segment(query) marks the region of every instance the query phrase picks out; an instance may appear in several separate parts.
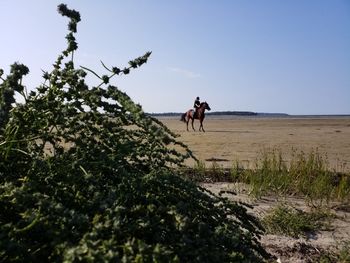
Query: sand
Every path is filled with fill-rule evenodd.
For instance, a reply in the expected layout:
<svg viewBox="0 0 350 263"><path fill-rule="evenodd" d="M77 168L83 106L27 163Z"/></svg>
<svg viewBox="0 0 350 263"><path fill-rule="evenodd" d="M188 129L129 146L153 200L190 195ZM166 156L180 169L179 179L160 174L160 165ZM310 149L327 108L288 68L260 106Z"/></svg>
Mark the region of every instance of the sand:
<svg viewBox="0 0 350 263"><path fill-rule="evenodd" d="M284 159L289 160L293 151L302 151L306 153L317 150L322 156L326 157L329 163L329 168L341 172L350 172L350 117L313 117L303 118L292 117L272 118L250 117L212 117L205 119L204 123L205 133L201 132L186 131L186 125L175 118L160 118L171 130L179 135L179 140L187 144L197 157L209 167L212 165L212 159L224 167L231 167L235 160L247 167L254 165L262 152L277 149L282 152ZM326 252L335 251L343 246L345 242L350 242L350 207L348 203L342 210L339 203L330 203L328 209L334 216L328 229L319 231L309 236L301 238L294 238L286 236L267 234L261 237L261 241L265 248L277 258L279 262L319 262ZM280 203L287 203L298 209L309 211L309 207L304 198L290 197L279 198L275 196L269 196L256 200L249 195L249 186L239 184L223 182L219 183L207 183L202 186L217 194L220 190L234 190L238 195L227 195L229 199L246 202L254 206L249 211L261 219L268 211ZM194 161L189 161L187 165L194 165ZM197 120L195 126L197 130L199 125Z"/></svg>
<svg viewBox="0 0 350 263"><path fill-rule="evenodd" d="M334 216L330 221L327 229L320 230L315 233L311 233L305 237L296 238L280 235L266 234L261 237L261 242L265 248L281 262L286 263L296 263L319 262L322 257L328 253L332 253L334 255L347 244L350 245L350 205L342 206L335 202L329 204L327 212ZM222 190L234 191L238 195L223 195L234 201L241 201L253 206L253 208L247 210L259 218L264 217L268 212L279 204L288 204L297 209L305 211L311 211L304 198L292 197L287 197L265 196L260 199L254 199L249 194L249 187L245 185L237 183L206 183L201 185L215 194Z"/></svg>
<svg viewBox="0 0 350 263"><path fill-rule="evenodd" d="M198 132L199 122L195 121L196 132L192 131L186 131L186 124L182 122L177 118L159 118L165 124L174 132L180 135L179 139L188 145L195 155L209 167L214 159L218 160L223 167L232 167L232 164L237 161L243 165L248 167L256 163L256 159L260 157L262 152L276 149L281 151L284 159L287 161L291 158L291 154L296 151L302 151L306 153L317 150L320 154L328 160L330 169L341 172L350 171L350 117L310 117L306 118L298 117L265 118L261 117L214 117L210 116L205 119L203 124L206 132ZM194 162L189 161L188 164L193 166Z"/></svg>

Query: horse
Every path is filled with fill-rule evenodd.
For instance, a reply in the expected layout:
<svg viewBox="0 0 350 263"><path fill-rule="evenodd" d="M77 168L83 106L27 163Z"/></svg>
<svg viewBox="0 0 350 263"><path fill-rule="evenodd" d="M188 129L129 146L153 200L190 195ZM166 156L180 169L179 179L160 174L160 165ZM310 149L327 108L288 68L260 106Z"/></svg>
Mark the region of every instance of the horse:
<svg viewBox="0 0 350 263"><path fill-rule="evenodd" d="M188 110L186 113L182 114L181 119L181 121L185 122L187 126L187 131L189 131L188 128L188 124L190 120L192 120L191 125L192 123L192 129L195 131L194 125L193 124L195 119L198 119L200 122L199 132L200 131L202 130L204 133L205 131L203 127L203 121L205 117L205 110L209 110L210 111L211 109L208 103L206 102L202 102L197 110L196 115L195 117L194 114L195 113L193 109Z"/></svg>

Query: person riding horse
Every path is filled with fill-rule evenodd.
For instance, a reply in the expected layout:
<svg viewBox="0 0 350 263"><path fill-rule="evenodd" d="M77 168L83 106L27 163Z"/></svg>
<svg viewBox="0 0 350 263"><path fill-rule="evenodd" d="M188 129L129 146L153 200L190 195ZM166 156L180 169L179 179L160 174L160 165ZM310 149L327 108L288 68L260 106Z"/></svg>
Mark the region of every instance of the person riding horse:
<svg viewBox="0 0 350 263"><path fill-rule="evenodd" d="M194 109L194 113L193 118L196 118L197 116L197 111L201 104L200 102L200 98L198 97L197 96L194 102L194 107L193 105Z"/></svg>
<svg viewBox="0 0 350 263"><path fill-rule="evenodd" d="M195 111L193 108L188 110L188 111L181 115L181 119L180 120L186 123L186 127L188 132L188 124L190 120L192 120L191 125L192 125L192 129L195 131L194 125L194 120L197 119L199 120L200 124L199 131L201 131L205 132L204 128L203 127L203 121L205 117L205 111L208 110L210 111L211 109L208 103L206 102L204 102L200 103L199 98L200 97L197 97L194 103L194 105Z"/></svg>

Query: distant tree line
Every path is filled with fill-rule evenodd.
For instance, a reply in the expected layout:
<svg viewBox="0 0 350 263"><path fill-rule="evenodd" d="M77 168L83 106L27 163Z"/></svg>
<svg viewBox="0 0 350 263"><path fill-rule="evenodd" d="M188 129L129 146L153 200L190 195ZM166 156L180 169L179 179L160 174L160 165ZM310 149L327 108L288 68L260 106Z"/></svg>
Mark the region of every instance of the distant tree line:
<svg viewBox="0 0 350 263"><path fill-rule="evenodd" d="M258 114L256 112L244 111L219 111L217 112L210 112L206 114L209 115L229 115L246 116L254 116Z"/></svg>
<svg viewBox="0 0 350 263"><path fill-rule="evenodd" d="M248 111L217 111L213 112L206 112L206 115L211 116L258 116L289 116L288 114L284 113L260 113ZM155 117L172 117L179 116L183 113L175 112L166 112L162 113L147 113L147 115Z"/></svg>
<svg viewBox="0 0 350 263"><path fill-rule="evenodd" d="M214 115L212 116L221 115L226 115L249 116L253 116L258 114L254 112L244 111L217 111L215 112L206 112L206 115ZM174 112L165 112L163 113L148 113L148 115L156 117L159 116L178 116L184 113Z"/></svg>

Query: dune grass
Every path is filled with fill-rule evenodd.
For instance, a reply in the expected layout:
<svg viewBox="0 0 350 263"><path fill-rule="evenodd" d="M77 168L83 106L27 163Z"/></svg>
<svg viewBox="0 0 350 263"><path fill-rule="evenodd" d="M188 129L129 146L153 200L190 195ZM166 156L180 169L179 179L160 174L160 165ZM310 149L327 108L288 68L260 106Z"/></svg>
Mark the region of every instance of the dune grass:
<svg viewBox="0 0 350 263"><path fill-rule="evenodd" d="M328 165L327 156L322 155L316 150L306 153L299 151L294 151L291 160L287 162L280 151L273 150L272 152L264 153L261 158L256 163L255 169L246 170L241 178L251 186L251 193L257 197L267 194L274 194L282 196L295 195L305 197L310 206L316 207L325 205L332 201L340 201L344 202L349 201L350 195L350 175L345 173L341 173L331 170Z"/></svg>
<svg viewBox="0 0 350 263"><path fill-rule="evenodd" d="M249 186L251 195L257 198L267 195L274 195L283 197L288 196L299 196L305 198L308 204L312 207L323 207L328 205L332 201L338 201L345 203L350 202L350 174L346 173L336 172L329 167L327 156L319 153L317 149L307 153L302 151L294 150L290 159L286 160L278 149L272 149L274 150L262 152L250 168L246 168L241 165L239 161L235 161L232 165L231 169L225 169L214 161L210 167L205 167L204 162L199 162L192 170L191 175L191 179L199 181L222 181L241 182L245 183Z"/></svg>

